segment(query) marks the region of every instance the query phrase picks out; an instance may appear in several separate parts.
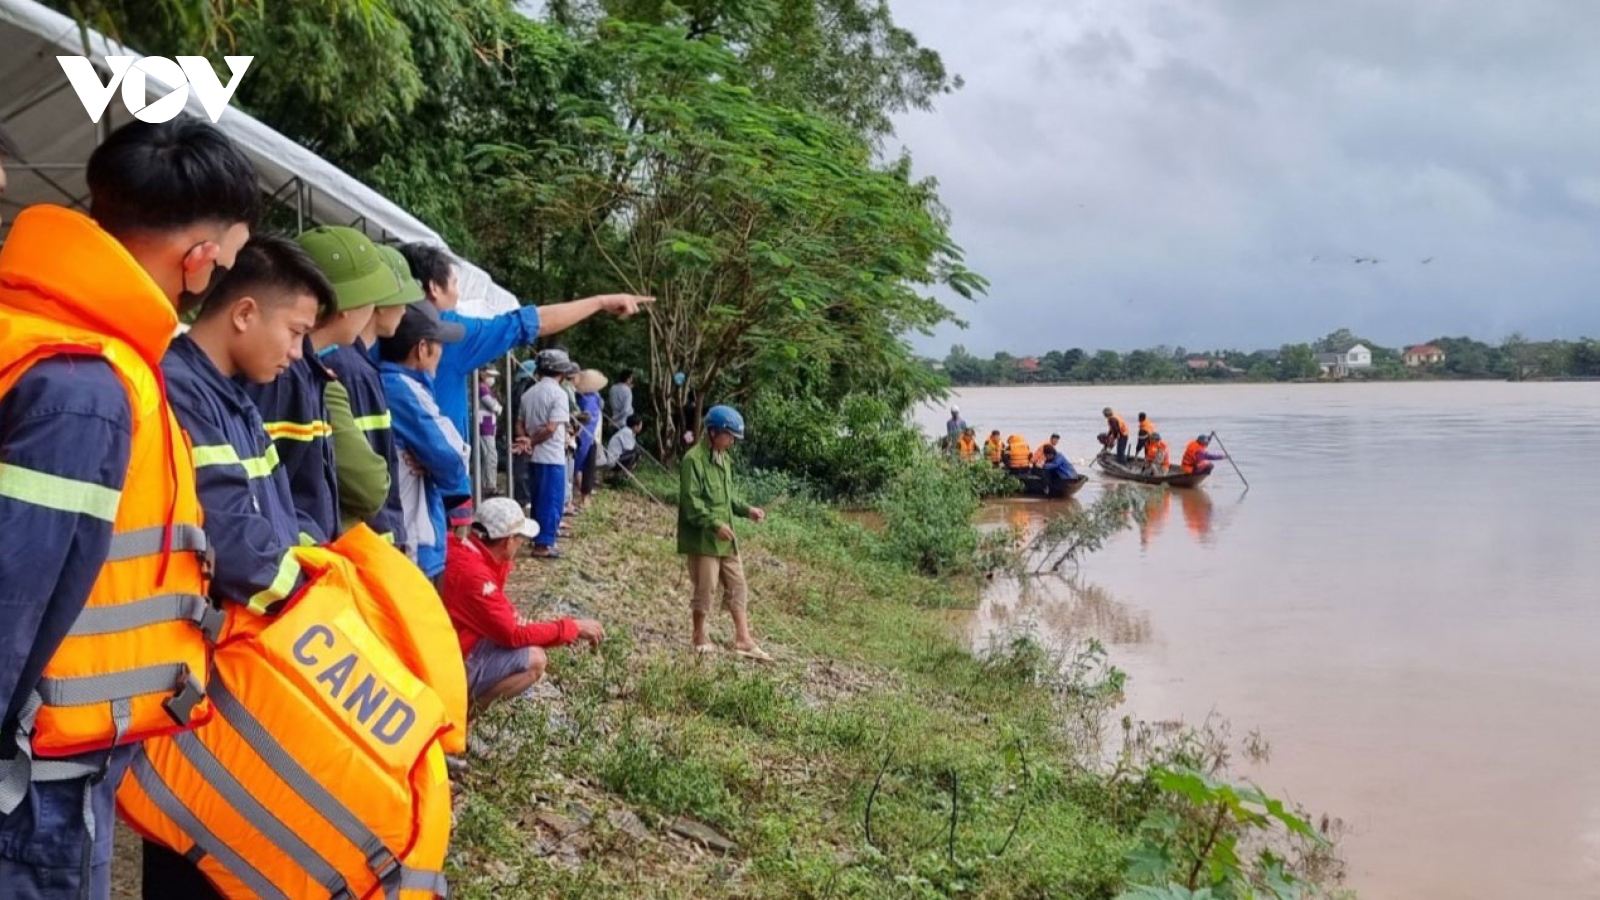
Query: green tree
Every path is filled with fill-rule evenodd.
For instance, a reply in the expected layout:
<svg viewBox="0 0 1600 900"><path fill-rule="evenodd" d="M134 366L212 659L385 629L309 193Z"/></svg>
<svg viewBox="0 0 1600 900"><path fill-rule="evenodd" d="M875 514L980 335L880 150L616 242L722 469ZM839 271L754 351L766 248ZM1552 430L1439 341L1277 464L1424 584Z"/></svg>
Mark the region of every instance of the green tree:
<svg viewBox="0 0 1600 900"><path fill-rule="evenodd" d="M1284 345L1280 350L1277 367L1277 377L1279 381L1317 378L1321 371L1316 359L1316 352L1307 344Z"/></svg>

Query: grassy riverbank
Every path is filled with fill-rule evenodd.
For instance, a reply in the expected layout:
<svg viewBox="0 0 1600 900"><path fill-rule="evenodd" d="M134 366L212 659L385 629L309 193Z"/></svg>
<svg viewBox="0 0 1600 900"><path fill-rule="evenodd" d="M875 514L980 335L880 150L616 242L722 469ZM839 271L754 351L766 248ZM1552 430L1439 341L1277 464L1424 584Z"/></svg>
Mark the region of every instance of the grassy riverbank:
<svg viewBox="0 0 1600 900"><path fill-rule="evenodd" d="M979 658L962 646L941 609L976 598L882 561L877 537L812 503L778 501L767 524L742 531L755 627L777 662L763 667L727 653L699 660L688 651L687 583L673 545L674 511L635 492L611 491L579 518L563 562L520 564L514 592L531 615L586 614L602 618L613 635L600 654L557 650L542 700L510 704L485 716L483 745L460 782L452 876L458 898L520 897L1114 897L1124 888L1130 853L1141 846L1140 824L1164 800L1130 756L1112 777L1088 762L1100 758L1098 725L1116 699L1119 678L1085 655L1060 676L1057 663L1025 641ZM714 635L727 646L725 618Z"/></svg>

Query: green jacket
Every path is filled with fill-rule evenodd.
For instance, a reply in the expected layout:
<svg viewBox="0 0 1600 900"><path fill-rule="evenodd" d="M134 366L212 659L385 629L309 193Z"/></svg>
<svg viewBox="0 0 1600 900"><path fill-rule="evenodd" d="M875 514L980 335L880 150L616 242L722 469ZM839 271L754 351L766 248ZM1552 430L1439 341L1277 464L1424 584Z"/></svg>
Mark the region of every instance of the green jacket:
<svg viewBox="0 0 1600 900"><path fill-rule="evenodd" d="M682 554L724 557L737 555L735 542L719 540L716 533L721 525L732 526L734 517L748 517L750 506L733 498L731 466L725 453L719 463L714 459L706 442L699 442L686 453L680 465L680 483L678 533L678 552Z"/></svg>
<svg viewBox="0 0 1600 900"><path fill-rule="evenodd" d="M371 520L383 507L390 491L390 475L386 459L372 448L365 434L355 421L347 389L337 381L331 381L324 392L331 422L339 501L343 528L347 530L362 522Z"/></svg>

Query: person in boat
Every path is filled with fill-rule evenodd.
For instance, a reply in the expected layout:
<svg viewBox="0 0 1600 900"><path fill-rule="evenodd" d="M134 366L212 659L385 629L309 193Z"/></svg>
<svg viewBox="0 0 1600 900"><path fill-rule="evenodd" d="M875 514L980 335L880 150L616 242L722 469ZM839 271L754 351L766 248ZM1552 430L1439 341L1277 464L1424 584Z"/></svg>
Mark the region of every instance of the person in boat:
<svg viewBox="0 0 1600 900"><path fill-rule="evenodd" d="M999 430L993 430L986 441L984 448L985 457L991 465L997 467L1001 466L1004 460L1005 446Z"/></svg>
<svg viewBox="0 0 1600 900"><path fill-rule="evenodd" d="M1147 438L1140 438L1144 449L1144 458L1151 474L1165 476L1170 466L1169 447L1158 432L1151 432Z"/></svg>
<svg viewBox="0 0 1600 900"><path fill-rule="evenodd" d="M1036 468L1042 467L1045 461L1045 454L1044 452L1047 447L1053 448L1058 447L1060 439L1060 434L1052 434L1047 442L1042 442L1032 455L1030 459L1031 465Z"/></svg>
<svg viewBox="0 0 1600 900"><path fill-rule="evenodd" d="M1031 455L1026 441L1020 434L1013 434L1007 439L1005 459L1005 465L1011 469L1029 469L1031 465Z"/></svg>
<svg viewBox="0 0 1600 900"><path fill-rule="evenodd" d="M1157 430L1155 424L1147 416L1146 412L1138 412L1136 428L1137 434L1134 456L1143 456L1150 438Z"/></svg>
<svg viewBox="0 0 1600 900"><path fill-rule="evenodd" d="M978 447L974 429L968 427L963 430L959 437L957 447L960 459L965 463L971 463L977 459Z"/></svg>
<svg viewBox="0 0 1600 900"><path fill-rule="evenodd" d="M948 452L954 451L958 446L960 437L967 430L968 425L961 416L959 407L953 405L950 409L950 417L946 423L947 432L945 445Z"/></svg>
<svg viewBox="0 0 1600 900"><path fill-rule="evenodd" d="M1078 473L1065 456L1052 444L1046 444L1041 447L1041 470L1049 480L1075 481L1079 477Z"/></svg>
<svg viewBox="0 0 1600 900"><path fill-rule="evenodd" d="M1129 438L1129 429L1126 421L1111 408L1107 407L1102 410L1107 423L1107 430L1099 436L1100 443L1108 452L1115 448L1116 459L1120 463L1125 463L1129 460L1127 450Z"/></svg>
<svg viewBox="0 0 1600 900"><path fill-rule="evenodd" d="M1187 445L1181 463L1183 473L1195 473L1210 472L1213 468L1213 461L1227 458L1224 453L1209 451L1210 435L1202 434Z"/></svg>

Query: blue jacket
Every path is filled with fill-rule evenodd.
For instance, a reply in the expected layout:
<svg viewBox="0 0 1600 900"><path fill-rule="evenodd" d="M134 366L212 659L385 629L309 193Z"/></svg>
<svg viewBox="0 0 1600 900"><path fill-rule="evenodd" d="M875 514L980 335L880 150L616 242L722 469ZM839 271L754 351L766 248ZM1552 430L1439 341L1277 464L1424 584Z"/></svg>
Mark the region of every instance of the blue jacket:
<svg viewBox="0 0 1600 900"><path fill-rule="evenodd" d="M174 414L193 443L197 492L205 517L205 530L216 555L211 594L219 599L245 603L260 613L294 595L305 578L292 552L301 528L293 503L288 477L278 460L278 452L265 431L261 416L240 384L224 376L186 334L174 340L161 364ZM311 535L320 542L326 535Z"/></svg>
<svg viewBox="0 0 1600 900"><path fill-rule="evenodd" d="M463 325L467 332L461 341L445 345L433 383L434 395L439 409L460 435L473 434L471 415L471 378L476 369L502 357L511 350L533 344L539 335L540 318L537 306L526 307L490 318L467 317L453 311L442 313L442 319Z"/></svg>
<svg viewBox="0 0 1600 900"><path fill-rule="evenodd" d="M591 415L590 421L582 425L578 438L576 450L576 460L581 466L595 444L602 415L602 400L598 392L577 395L578 405L581 411Z"/></svg>
<svg viewBox="0 0 1600 900"><path fill-rule="evenodd" d="M390 493L398 493L405 515L407 547L429 578L444 571L447 549L448 524L444 510L471 499L472 490L467 463L470 448L459 432L441 412L434 398L435 382L427 374L392 362L381 362L379 368L390 409L397 450L410 456L424 473L419 479L409 465L401 464Z"/></svg>
<svg viewBox="0 0 1600 900"><path fill-rule="evenodd" d="M1041 469L1046 473L1057 473L1062 479L1073 480L1077 478L1078 474L1075 469L1063 454L1058 453L1053 459L1046 462Z"/></svg>
<svg viewBox="0 0 1600 900"><path fill-rule="evenodd" d="M348 392L353 414L372 448L388 462L391 488L385 507L367 523L379 535L391 535L395 546L405 546L404 515L398 492L393 488L399 479L399 464L390 410L378 364L359 340L353 345L340 347L324 359Z"/></svg>
<svg viewBox="0 0 1600 900"><path fill-rule="evenodd" d="M303 345L303 355L271 383L246 385L244 389L259 411L268 435L272 438L281 463L287 475L301 531L321 542L335 538L340 531L337 479L332 443L332 431L324 391L333 377L317 356L308 336Z"/></svg>

